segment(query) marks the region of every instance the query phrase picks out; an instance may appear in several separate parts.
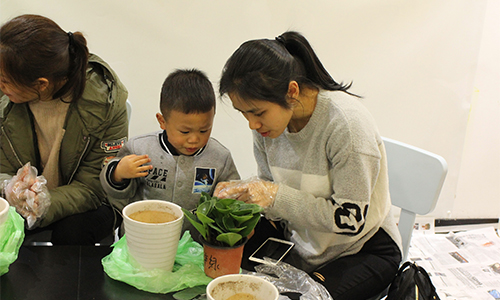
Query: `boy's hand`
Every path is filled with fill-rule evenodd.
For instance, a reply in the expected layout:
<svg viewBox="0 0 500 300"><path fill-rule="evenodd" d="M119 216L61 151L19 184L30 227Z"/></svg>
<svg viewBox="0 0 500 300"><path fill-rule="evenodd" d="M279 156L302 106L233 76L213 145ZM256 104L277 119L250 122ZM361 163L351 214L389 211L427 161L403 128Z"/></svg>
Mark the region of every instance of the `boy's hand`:
<svg viewBox="0 0 500 300"><path fill-rule="evenodd" d="M138 155L132 154L122 158L116 167L113 174L113 180L116 182L120 182L124 179L129 179L133 178L144 177L148 175L148 171L154 167L151 165L144 165L152 161L151 160L146 153L146 155Z"/></svg>

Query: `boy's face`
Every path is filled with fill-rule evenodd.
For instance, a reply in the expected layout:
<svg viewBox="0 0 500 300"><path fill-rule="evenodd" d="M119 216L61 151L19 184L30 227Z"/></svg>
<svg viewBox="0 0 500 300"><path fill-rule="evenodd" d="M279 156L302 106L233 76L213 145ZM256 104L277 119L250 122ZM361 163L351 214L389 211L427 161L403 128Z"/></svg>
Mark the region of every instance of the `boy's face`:
<svg viewBox="0 0 500 300"><path fill-rule="evenodd" d="M167 132L168 140L172 146L176 149L179 154L187 155L191 155L206 145L210 137L215 113L213 109L205 113L194 113L186 114L178 111L172 110L166 120L163 115L158 112L156 116L161 128Z"/></svg>

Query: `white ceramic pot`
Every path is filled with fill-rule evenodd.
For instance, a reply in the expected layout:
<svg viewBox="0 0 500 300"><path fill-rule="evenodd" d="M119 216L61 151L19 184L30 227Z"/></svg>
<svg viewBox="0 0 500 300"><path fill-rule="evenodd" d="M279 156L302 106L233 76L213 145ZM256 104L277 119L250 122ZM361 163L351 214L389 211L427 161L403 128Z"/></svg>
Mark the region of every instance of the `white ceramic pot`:
<svg viewBox="0 0 500 300"><path fill-rule="evenodd" d="M251 299L251 297L243 297L249 295L253 296L255 300L277 300L279 297L278 289L270 282L260 277L247 274L231 274L218 277L210 282L207 287L206 292L208 300L226 300L230 297L236 297L235 295L240 294L241 298L235 298L238 299Z"/></svg>
<svg viewBox="0 0 500 300"><path fill-rule="evenodd" d="M157 268L171 271L173 267L182 228L183 220L183 213L180 206L170 202L161 200L142 200L127 205L123 210L124 225L128 249L130 254L140 265L146 269L153 269ZM147 210L153 210L167 212L172 214L178 218L173 221L164 223L150 223L140 222L130 218L133 213Z"/></svg>
<svg viewBox="0 0 500 300"><path fill-rule="evenodd" d="M0 197L0 225L1 225L7 220L9 213L9 209L10 205L9 205L8 201L3 198Z"/></svg>

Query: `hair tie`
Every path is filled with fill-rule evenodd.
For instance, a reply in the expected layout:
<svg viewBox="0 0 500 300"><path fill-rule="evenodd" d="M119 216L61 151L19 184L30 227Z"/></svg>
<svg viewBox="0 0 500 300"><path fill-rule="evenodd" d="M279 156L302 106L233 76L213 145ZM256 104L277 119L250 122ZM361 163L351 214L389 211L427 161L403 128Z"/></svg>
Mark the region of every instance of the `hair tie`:
<svg viewBox="0 0 500 300"><path fill-rule="evenodd" d="M68 49L71 55L72 54L75 52L74 47L75 43L74 38L74 36L72 32L68 32L67 35L68 33L69 41L69 45Z"/></svg>
<svg viewBox="0 0 500 300"><path fill-rule="evenodd" d="M74 37L72 32L69 32L67 33L69 37L69 45L72 46L74 45Z"/></svg>
<svg viewBox="0 0 500 300"><path fill-rule="evenodd" d="M281 35L276 37L275 38L276 41L284 46L286 46L285 41L285 40Z"/></svg>

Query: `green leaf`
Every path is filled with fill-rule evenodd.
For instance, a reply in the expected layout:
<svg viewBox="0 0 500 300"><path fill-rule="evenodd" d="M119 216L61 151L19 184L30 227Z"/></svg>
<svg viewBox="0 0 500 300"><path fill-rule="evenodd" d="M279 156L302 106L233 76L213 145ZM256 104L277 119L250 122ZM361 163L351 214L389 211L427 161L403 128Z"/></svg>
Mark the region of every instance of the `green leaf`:
<svg viewBox="0 0 500 300"><path fill-rule="evenodd" d="M206 290L206 285L199 285L201 286L190 287L192 288L187 288L176 293L172 295L174 299L179 300L190 300L195 298L199 295L205 294Z"/></svg>
<svg viewBox="0 0 500 300"><path fill-rule="evenodd" d="M263 208L259 205L257 204L245 203L240 206L240 210L252 210L253 215L255 213L257 213L263 211Z"/></svg>
<svg viewBox="0 0 500 300"><path fill-rule="evenodd" d="M251 219L240 225L242 226L246 226L246 228L239 233L244 237L247 237L255 227L257 224L261 216L260 213L259 214L255 214Z"/></svg>
<svg viewBox="0 0 500 300"><path fill-rule="evenodd" d="M224 198L226 199L220 199L216 202L218 203L225 207L227 207L231 206L234 202L239 201L239 200L228 198Z"/></svg>
<svg viewBox="0 0 500 300"><path fill-rule="evenodd" d="M192 221L193 222L198 222L198 220L196 216L192 213L184 208L181 208L181 209L188 220Z"/></svg>
<svg viewBox="0 0 500 300"><path fill-rule="evenodd" d="M231 205L232 211L233 209L232 213L238 215L250 214L254 214L263 211L263 209L260 205L256 204L246 203L242 201L236 200L239 202L235 202Z"/></svg>
<svg viewBox="0 0 500 300"><path fill-rule="evenodd" d="M198 219L202 222L200 223L206 224L210 224L215 222L215 221L207 216L200 212L197 212L197 215Z"/></svg>
<svg viewBox="0 0 500 300"><path fill-rule="evenodd" d="M217 236L217 241L219 241L225 243L231 247L233 246L239 241L243 238L240 234L229 232L231 233L224 233Z"/></svg>
<svg viewBox="0 0 500 300"><path fill-rule="evenodd" d="M264 208L262 206L258 205L257 205L253 207L253 214L259 214L264 211Z"/></svg>
<svg viewBox="0 0 500 300"><path fill-rule="evenodd" d="M215 206L216 210L222 214L225 214L231 211L231 209L223 204L219 202L217 202Z"/></svg>
<svg viewBox="0 0 500 300"><path fill-rule="evenodd" d="M238 223L239 224L241 224L251 219L253 216L252 214L240 215L235 215L234 213L230 213L231 217L235 219Z"/></svg>
<svg viewBox="0 0 500 300"><path fill-rule="evenodd" d="M236 223L235 225L235 221L230 215L226 215L222 220L225 228L230 232L234 232L237 233L244 229L244 227L237 227Z"/></svg>
<svg viewBox="0 0 500 300"><path fill-rule="evenodd" d="M198 206L200 205L206 201L208 201L212 199L212 197L207 193L202 191L201 196L199 200Z"/></svg>
<svg viewBox="0 0 500 300"><path fill-rule="evenodd" d="M236 210L234 209L230 212L234 215L240 216L245 215L251 215L253 214L253 210L251 209L240 209Z"/></svg>
<svg viewBox="0 0 500 300"><path fill-rule="evenodd" d="M195 228L195 229L199 231L199 232L203 237L203 238L207 239L207 232L204 225L198 221L197 217L189 211L183 208L181 208L186 218Z"/></svg>
<svg viewBox="0 0 500 300"><path fill-rule="evenodd" d="M213 229L218 233L221 234L225 233L220 227L212 224L208 224L209 227Z"/></svg>
<svg viewBox="0 0 500 300"><path fill-rule="evenodd" d="M225 230L225 226L223 220L224 215L220 214L222 215L217 215L215 219L215 224L212 225L217 226L220 228L224 230L224 232L226 232Z"/></svg>
<svg viewBox="0 0 500 300"><path fill-rule="evenodd" d="M215 200L208 200L210 201L206 201L199 205L196 210L197 215L202 214L206 216L209 216L211 212L215 205Z"/></svg>

